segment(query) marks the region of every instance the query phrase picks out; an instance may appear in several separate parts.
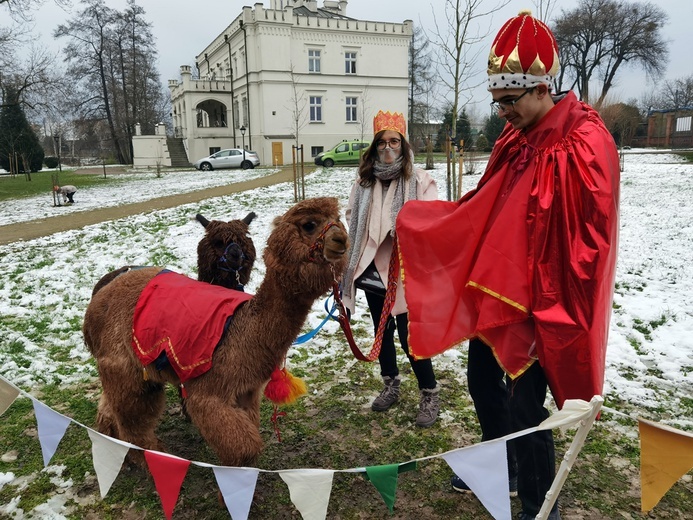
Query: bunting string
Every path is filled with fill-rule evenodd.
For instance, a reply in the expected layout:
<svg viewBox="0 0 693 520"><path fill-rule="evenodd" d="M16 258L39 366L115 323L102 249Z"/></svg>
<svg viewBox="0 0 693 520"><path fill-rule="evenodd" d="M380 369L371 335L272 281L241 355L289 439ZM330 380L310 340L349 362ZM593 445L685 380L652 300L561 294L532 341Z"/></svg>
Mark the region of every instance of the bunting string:
<svg viewBox="0 0 693 520"><path fill-rule="evenodd" d="M360 474L374 485L388 508L393 511L398 474L415 469L418 463L441 457L457 475L461 476L493 517L506 520L511 518L510 499L507 490L507 441L542 430L578 426L573 442L566 454L542 509L548 511L558 495L594 421L602 408L603 399L596 395L591 401L567 400L562 409L537 426L496 439L396 464L342 469L305 468L282 470L228 467L184 459L171 454L150 450L107 436L52 409L0 376L0 416L20 396L31 399L36 417L44 465L48 466L68 426L73 423L86 430L92 443L92 455L101 495L105 497L120 471L127 451L131 449L143 451L166 517L171 518L189 465L212 469L232 520L245 520L248 516L259 473L277 473L287 485L291 500L304 520L322 520L326 518L334 473L349 473ZM643 441L647 448L647 468L641 468L643 488L643 512L653 508L670 487L693 466L693 435L670 427L660 427L655 423L641 420L641 436L650 430L658 431L664 429L667 441L662 444L678 446L674 457L678 473L672 476L659 461L669 459L657 451L657 442ZM666 483L659 477L660 472L666 472ZM607 412L624 415L617 411L605 408Z"/></svg>

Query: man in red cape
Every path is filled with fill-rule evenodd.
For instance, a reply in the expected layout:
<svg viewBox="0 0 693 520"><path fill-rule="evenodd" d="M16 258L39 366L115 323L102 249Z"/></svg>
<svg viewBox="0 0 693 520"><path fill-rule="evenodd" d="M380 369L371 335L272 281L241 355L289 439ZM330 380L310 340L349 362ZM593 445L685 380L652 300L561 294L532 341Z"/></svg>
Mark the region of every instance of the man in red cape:
<svg viewBox="0 0 693 520"><path fill-rule="evenodd" d="M485 441L537 425L549 414L543 406L548 383L559 409L567 398L588 400L602 392L607 339L613 293L618 233L619 160L614 141L597 113L570 93L552 98L549 86L558 69L557 45L550 29L526 11L506 22L494 41L489 59L489 88L497 111L508 123L496 142L485 173L477 187L457 202L408 201L398 216L397 227L402 273L410 321L409 344L413 356L431 357L470 338L467 378ZM523 506L521 518L531 519L537 514L555 473L552 432L538 432L515 440L518 461L517 486ZM510 490L514 492L515 460L510 452ZM456 476L452 485L459 491L467 486ZM560 518L557 507L548 518Z"/></svg>

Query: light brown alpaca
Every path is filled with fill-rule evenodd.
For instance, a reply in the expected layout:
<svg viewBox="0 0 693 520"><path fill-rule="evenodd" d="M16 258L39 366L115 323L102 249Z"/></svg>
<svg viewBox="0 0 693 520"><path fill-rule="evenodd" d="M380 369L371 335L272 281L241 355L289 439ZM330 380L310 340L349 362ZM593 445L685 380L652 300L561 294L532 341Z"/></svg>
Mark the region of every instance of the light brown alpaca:
<svg viewBox="0 0 693 520"><path fill-rule="evenodd" d="M187 391L186 408L191 419L209 445L214 449L224 466L249 466L255 463L263 445L259 430L259 406L263 390L273 369L282 362L290 345L300 331L314 301L331 288L335 273L342 273L345 268L348 236L339 218L338 201L333 198L317 198L301 202L276 219L263 255L266 267L266 275L255 296L237 310L213 357L213 365L209 371L185 383ZM134 310L140 294L149 281L160 272L162 268L146 268L125 273L114 279L94 295L87 309L83 327L85 342L96 359L103 389L97 415L97 427L101 432L147 449L163 449L154 432L165 407L164 384L169 383L177 385L180 381L170 367L159 371L149 364L146 368L148 380L143 379L143 368L131 345Z"/></svg>

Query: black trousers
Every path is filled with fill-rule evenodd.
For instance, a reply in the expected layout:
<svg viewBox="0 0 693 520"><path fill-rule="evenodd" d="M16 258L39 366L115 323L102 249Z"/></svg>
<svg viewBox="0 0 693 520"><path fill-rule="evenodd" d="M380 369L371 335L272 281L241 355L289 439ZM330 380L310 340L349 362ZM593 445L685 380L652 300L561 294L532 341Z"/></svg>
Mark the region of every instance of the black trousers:
<svg viewBox="0 0 693 520"><path fill-rule="evenodd" d="M525 373L513 381L507 377L497 362L490 347L477 339L472 339L469 346L468 365L468 384L482 431L482 440L489 440L538 425L550 415L544 406L548 386L543 370L537 361ZM537 515L555 476L555 457L553 437L551 430L544 430L517 438L508 443L508 462L510 476L518 475L518 494L522 503L523 512L529 515Z"/></svg>
<svg viewBox="0 0 693 520"><path fill-rule="evenodd" d="M409 353L408 342L408 313L398 314L394 319L390 316L386 325L383 337L382 348L378 359L383 377L396 377L399 373L396 357L396 350L394 340L394 333L396 327L401 346L408 358L418 382L419 389L434 389L437 384L430 359L415 360ZM376 335L384 303L384 297L364 291L374 325Z"/></svg>

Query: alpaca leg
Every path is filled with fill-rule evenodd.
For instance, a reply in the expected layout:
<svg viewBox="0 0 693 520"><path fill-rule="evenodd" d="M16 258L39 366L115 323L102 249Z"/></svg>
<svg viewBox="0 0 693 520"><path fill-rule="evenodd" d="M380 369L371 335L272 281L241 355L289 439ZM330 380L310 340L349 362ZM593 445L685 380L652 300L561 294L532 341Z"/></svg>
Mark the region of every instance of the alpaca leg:
<svg viewBox="0 0 693 520"><path fill-rule="evenodd" d="M192 421L196 425L204 439L217 454L223 465L232 466L253 466L262 450L263 444L260 434L258 423L254 418L254 414L245 409L231 406L222 399L207 395L196 399L192 396L188 400L187 409Z"/></svg>
<svg viewBox="0 0 693 520"><path fill-rule="evenodd" d="M100 432L113 436L146 449L161 450L162 446L155 434L155 428L165 408L165 397L163 384L143 380L140 371L123 378L123 370L109 370L107 363L99 362L99 368L103 389L103 393L99 406L99 412L97 416L97 424Z"/></svg>

